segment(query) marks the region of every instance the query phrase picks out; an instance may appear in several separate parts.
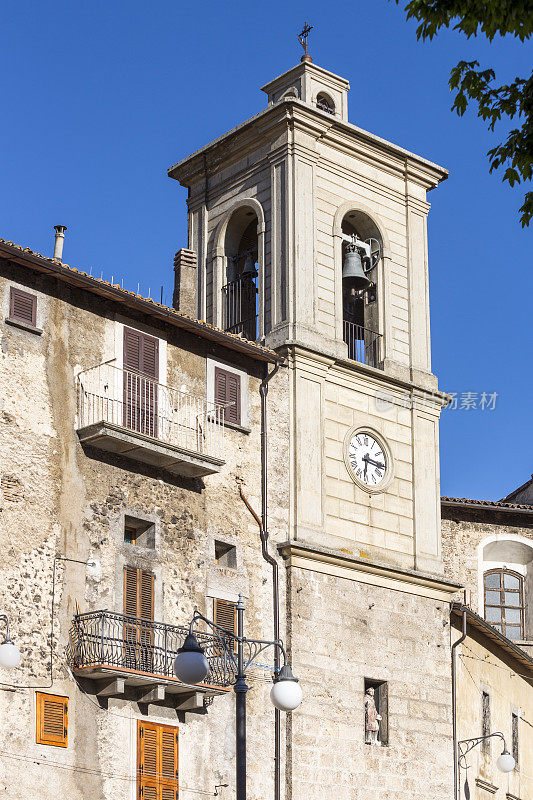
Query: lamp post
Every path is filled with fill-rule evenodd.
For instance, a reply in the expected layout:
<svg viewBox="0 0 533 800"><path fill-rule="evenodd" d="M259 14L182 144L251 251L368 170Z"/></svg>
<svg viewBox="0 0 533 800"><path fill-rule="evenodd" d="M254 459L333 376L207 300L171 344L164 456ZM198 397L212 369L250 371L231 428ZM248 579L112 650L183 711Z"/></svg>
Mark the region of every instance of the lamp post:
<svg viewBox="0 0 533 800"><path fill-rule="evenodd" d="M236 668L234 687L236 698L236 800L246 800L246 694L249 688L246 683L246 671L261 652L272 647L282 654L284 663L276 676L270 694L270 699L276 708L283 711L292 711L300 705L302 698L302 691L288 664L285 650L281 641L250 639L244 636L244 605L243 596L239 595L237 606L237 634L222 627L195 611L189 627L189 631L174 663L174 672L182 682L192 684L199 683L205 679L209 671L209 664L194 632L194 625L197 620L203 621L213 630L218 641ZM237 645L237 654L228 644L228 640Z"/></svg>
<svg viewBox="0 0 533 800"><path fill-rule="evenodd" d="M484 741L494 737L500 738L503 743L503 750L496 763L498 770L503 773L511 772L515 767L515 758L508 752L504 736L501 732L494 732L487 735L459 741L458 744L458 762L459 768L467 769L466 757L469 752ZM467 779L465 779L465 794L466 800L470 799L470 792Z"/></svg>
<svg viewBox="0 0 533 800"><path fill-rule="evenodd" d="M0 617L0 621L4 622L6 627L6 635L4 641L0 646L0 667L11 669L17 667L21 658L20 652L16 646L12 641L10 637L9 624L7 616L1 613Z"/></svg>

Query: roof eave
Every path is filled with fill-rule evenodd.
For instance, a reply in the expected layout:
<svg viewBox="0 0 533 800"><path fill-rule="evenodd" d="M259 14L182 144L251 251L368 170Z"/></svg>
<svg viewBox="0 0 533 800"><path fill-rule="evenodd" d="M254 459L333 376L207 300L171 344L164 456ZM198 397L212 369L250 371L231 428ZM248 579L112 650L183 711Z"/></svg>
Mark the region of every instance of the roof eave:
<svg viewBox="0 0 533 800"><path fill-rule="evenodd" d="M269 363L281 363L284 359L274 352L248 341L216 329L203 321L195 319L175 310L152 301L136 296L118 286L101 282L86 273L76 270L57 261L22 250L15 246L11 246L6 243L0 243L0 254L3 254L10 260L41 272L57 276L65 282L147 314L182 329L230 349L247 355L254 359Z"/></svg>

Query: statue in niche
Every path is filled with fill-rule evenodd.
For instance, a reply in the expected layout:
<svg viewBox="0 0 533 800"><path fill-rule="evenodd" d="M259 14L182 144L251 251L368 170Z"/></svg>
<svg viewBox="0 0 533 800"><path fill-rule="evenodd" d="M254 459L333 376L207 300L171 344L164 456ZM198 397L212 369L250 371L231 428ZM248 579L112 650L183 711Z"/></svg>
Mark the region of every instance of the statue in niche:
<svg viewBox="0 0 533 800"><path fill-rule="evenodd" d="M382 744L379 740L379 723L383 717L377 712L374 697L375 691L373 687L369 687L366 691L364 699L365 713L365 743L379 746Z"/></svg>

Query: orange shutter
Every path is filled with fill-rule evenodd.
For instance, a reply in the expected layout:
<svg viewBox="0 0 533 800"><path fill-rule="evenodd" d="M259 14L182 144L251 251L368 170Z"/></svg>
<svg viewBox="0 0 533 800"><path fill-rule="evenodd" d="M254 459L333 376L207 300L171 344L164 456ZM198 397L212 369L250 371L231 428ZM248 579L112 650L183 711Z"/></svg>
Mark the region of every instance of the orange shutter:
<svg viewBox="0 0 533 800"><path fill-rule="evenodd" d="M179 795L178 774L178 728L138 721L138 797L142 800L178 800Z"/></svg>
<svg viewBox="0 0 533 800"><path fill-rule="evenodd" d="M36 695L36 708L37 712L36 719L36 742L39 744L44 744L63 747L67 747L68 741L68 697L51 695L38 692Z"/></svg>

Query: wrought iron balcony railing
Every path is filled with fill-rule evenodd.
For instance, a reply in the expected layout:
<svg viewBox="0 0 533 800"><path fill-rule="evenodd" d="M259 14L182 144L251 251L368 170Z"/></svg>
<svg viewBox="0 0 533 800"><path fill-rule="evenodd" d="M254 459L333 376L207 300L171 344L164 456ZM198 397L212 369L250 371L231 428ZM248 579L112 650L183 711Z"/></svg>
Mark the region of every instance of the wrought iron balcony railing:
<svg viewBox="0 0 533 800"><path fill-rule="evenodd" d="M92 676L101 677L102 671L112 670L116 673L132 673L176 681L173 670L173 663L188 631L188 627L171 625L103 610L76 615L73 620L67 650L67 661L71 669ZM195 632L211 668L203 685L215 687L227 687L233 683L235 678L234 665L225 650L222 643L211 634Z"/></svg>
<svg viewBox="0 0 533 800"><path fill-rule="evenodd" d="M224 329L229 332L242 335L253 342L257 339L257 289L253 275L249 274L244 274L222 287L224 302Z"/></svg>
<svg viewBox="0 0 533 800"><path fill-rule="evenodd" d="M364 327L353 323L344 319L343 328L343 335L344 341L348 346L348 358L350 359L373 367L380 368L382 359L381 350L382 335Z"/></svg>
<svg viewBox="0 0 533 800"><path fill-rule="evenodd" d="M163 384L134 372L116 367L110 363L104 363L80 372L77 381L78 415L78 429L102 422L137 433L190 452L217 459L223 459L224 431L224 405L208 402L205 397L197 396Z"/></svg>

